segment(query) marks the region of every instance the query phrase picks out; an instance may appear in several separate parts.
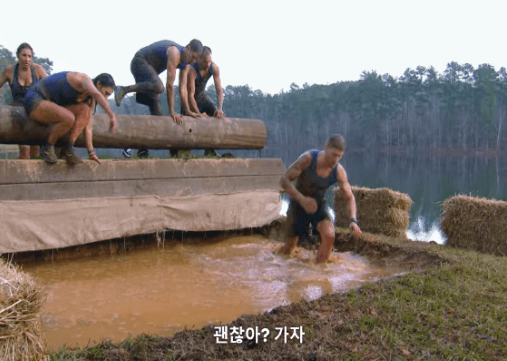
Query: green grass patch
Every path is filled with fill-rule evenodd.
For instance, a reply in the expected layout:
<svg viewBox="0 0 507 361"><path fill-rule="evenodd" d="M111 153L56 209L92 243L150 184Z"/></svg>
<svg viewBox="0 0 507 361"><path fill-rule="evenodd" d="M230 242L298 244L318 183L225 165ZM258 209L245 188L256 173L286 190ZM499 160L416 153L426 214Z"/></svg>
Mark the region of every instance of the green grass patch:
<svg viewBox="0 0 507 361"><path fill-rule="evenodd" d="M365 240L355 243L359 253L367 255L377 254L380 261L388 261L392 256L398 262L414 268L412 272L376 282L367 282L361 288L344 293L325 296L317 300L279 307L269 313L243 316L230 324L235 326L267 328L273 331L278 326L303 326L305 334L302 344L291 339L286 344L270 335L267 342L256 344L216 344L212 325L199 330L185 330L170 338L142 336L116 344L106 343L85 349L61 350L51 355L52 360L293 360L507 360L507 259L448 247L385 237L376 237L365 234ZM425 259L421 264L430 265L423 270L414 266L418 260ZM99 354L96 348L102 348L103 353Z"/></svg>

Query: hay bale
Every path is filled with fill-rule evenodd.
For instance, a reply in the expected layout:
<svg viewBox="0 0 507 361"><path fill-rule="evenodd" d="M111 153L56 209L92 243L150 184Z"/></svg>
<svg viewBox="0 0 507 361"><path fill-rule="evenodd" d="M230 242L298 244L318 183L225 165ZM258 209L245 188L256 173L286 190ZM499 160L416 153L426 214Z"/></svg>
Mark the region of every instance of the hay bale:
<svg viewBox="0 0 507 361"><path fill-rule="evenodd" d="M463 195L458 195L443 201L443 211L440 223L442 231L447 238L446 245L475 250L481 252L499 255L507 255L507 202L493 199L489 199L474 197Z"/></svg>
<svg viewBox="0 0 507 361"><path fill-rule="evenodd" d="M45 296L40 287L32 277L0 259L0 359L7 361L44 360L46 351L45 343L42 337L41 326L41 322L39 314Z"/></svg>
<svg viewBox="0 0 507 361"><path fill-rule="evenodd" d="M356 202L357 212L357 217L362 230L371 233L397 237L406 237L406 231L410 221L409 212L413 202L410 197L406 194L395 191L388 188L373 189L353 186L352 189ZM350 219L346 202L339 187L334 188L334 207L336 215L335 225L339 227L348 227Z"/></svg>

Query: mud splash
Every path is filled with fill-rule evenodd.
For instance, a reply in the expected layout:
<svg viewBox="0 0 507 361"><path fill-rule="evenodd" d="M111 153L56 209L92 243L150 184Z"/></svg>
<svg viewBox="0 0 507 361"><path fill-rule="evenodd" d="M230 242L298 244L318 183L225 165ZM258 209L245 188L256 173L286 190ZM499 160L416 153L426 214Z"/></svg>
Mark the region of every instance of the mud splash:
<svg viewBox="0 0 507 361"><path fill-rule="evenodd" d="M107 338L115 342L143 333L171 336L177 331L186 328L199 328L209 323L228 323L243 314L263 312L284 304L315 299L325 295L356 287L365 281L400 273L400 269L372 266L364 259L350 253L333 253L330 262L324 265L315 265L312 261L316 255L311 251L298 249L291 258L279 256L273 252L281 244L256 235L236 237L217 237L204 240L166 241L163 247L155 247L107 257L50 263L28 263L23 265L23 269L35 276L43 283L48 293L48 298L43 308L43 328L50 351L65 345L69 347L91 345Z"/></svg>

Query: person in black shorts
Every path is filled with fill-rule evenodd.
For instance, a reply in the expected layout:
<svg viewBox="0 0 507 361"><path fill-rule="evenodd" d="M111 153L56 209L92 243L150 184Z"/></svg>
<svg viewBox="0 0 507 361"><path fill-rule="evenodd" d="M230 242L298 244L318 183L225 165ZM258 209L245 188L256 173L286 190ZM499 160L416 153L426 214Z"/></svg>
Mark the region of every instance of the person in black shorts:
<svg viewBox="0 0 507 361"><path fill-rule="evenodd" d="M114 91L115 82L110 74L102 73L92 80L86 74L75 72L61 72L42 79L29 89L24 97L23 104L26 112L32 120L44 124L54 124L51 129L46 143L42 148L42 154L47 163L52 164L58 161L54 147L58 139L69 133L67 145L62 149L62 154L68 164L73 165L83 162L75 153L74 143L79 135L83 132L90 159L101 163L94 151L92 140L92 127L91 123L92 111L98 103L106 111L110 118L110 130L114 132L116 125L116 116L109 106L107 99Z"/></svg>
<svg viewBox="0 0 507 361"><path fill-rule="evenodd" d="M307 233L307 227L309 223L319 232L322 242L318 250L316 259L317 263L326 262L332 251L335 238L335 229L327 208L324 196L328 188L335 183L338 182L349 209L351 221L349 227L357 239L362 235L356 217L356 206L355 199L348 181L346 171L339 162L345 151L345 143L341 135L334 135L329 137L323 150L314 149L303 153L286 171L281 177L280 185L291 198L287 216L287 236L286 243L279 249L279 253L289 255L297 244L299 238ZM296 181L295 186L292 181Z"/></svg>
<svg viewBox="0 0 507 361"><path fill-rule="evenodd" d="M38 81L48 76L45 70L41 65L33 63L33 48L27 43L22 43L18 48L16 52L18 63L14 65L5 67L1 73L0 71L0 89L6 81L9 83L11 89L12 99L11 106L23 106L23 100L26 93L30 87ZM19 159L26 159L37 156L39 153L39 146L19 145Z"/></svg>
<svg viewBox="0 0 507 361"><path fill-rule="evenodd" d="M131 62L131 71L135 79L136 84L128 86L117 86L115 90L115 101L117 106L120 106L122 100L125 95L132 92L136 92L136 99L137 103L149 106L150 115L162 115L160 103L160 95L164 90L163 83L158 75L167 69L167 98L169 109L169 114L178 125L183 121L182 116L176 113L174 107L174 81L176 77L176 69L180 69L179 78L179 89L181 98L186 98L186 76L185 68L187 64L195 61L202 51L202 44L198 39L193 39L189 44L184 47L173 41L169 40L162 40L149 45L139 50L135 55ZM139 157L148 157L148 149L140 149L138 153ZM123 155L130 156L126 148Z"/></svg>
<svg viewBox="0 0 507 361"><path fill-rule="evenodd" d="M188 99L181 101L182 105L181 113L188 116L197 117L205 116L215 117L221 119L226 117L222 109L223 103L223 90L221 85L220 72L219 67L212 60L212 50L208 47L204 45L203 51L195 63L187 65L187 77ZM218 106L211 100L206 91L206 86L208 81L212 76L213 78L217 95ZM204 155L218 155L213 149L205 149Z"/></svg>

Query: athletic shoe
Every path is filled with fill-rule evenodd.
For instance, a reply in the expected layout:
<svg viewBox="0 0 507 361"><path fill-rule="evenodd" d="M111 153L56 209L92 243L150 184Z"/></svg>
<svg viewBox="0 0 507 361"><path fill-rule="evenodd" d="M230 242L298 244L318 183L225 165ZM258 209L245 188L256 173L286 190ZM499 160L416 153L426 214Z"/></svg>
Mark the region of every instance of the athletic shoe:
<svg viewBox="0 0 507 361"><path fill-rule="evenodd" d="M140 158L147 158L149 157L149 153L148 149L139 149L137 153L137 157Z"/></svg>
<svg viewBox="0 0 507 361"><path fill-rule="evenodd" d="M74 147L70 148L64 147L66 148L63 148L61 153L64 159L66 160L67 164L72 166L83 162L83 160L75 153L75 149L73 148Z"/></svg>
<svg viewBox="0 0 507 361"><path fill-rule="evenodd" d="M57 162L58 161L58 157L56 155L54 145L52 145L46 144L41 147L41 152L43 156L45 161L49 164L53 164Z"/></svg>
<svg viewBox="0 0 507 361"><path fill-rule="evenodd" d="M116 105L119 107L123 98L125 95L124 87L120 86L116 86L114 94L114 97Z"/></svg>
<svg viewBox="0 0 507 361"><path fill-rule="evenodd" d="M132 156L132 152L130 148L127 148L123 150L122 154L124 158L131 158Z"/></svg>
<svg viewBox="0 0 507 361"><path fill-rule="evenodd" d="M210 149L205 149L204 154L204 156L214 156L219 157L221 156L217 153L216 153L214 149L208 148Z"/></svg>

